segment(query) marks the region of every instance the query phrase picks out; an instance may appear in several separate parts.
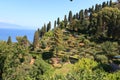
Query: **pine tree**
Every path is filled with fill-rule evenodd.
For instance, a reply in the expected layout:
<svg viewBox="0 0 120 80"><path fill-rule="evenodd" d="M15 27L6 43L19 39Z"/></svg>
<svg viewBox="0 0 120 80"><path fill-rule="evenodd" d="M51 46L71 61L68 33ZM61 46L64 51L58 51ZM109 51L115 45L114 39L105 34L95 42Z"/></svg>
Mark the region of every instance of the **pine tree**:
<svg viewBox="0 0 120 80"><path fill-rule="evenodd" d="M33 48L34 50L39 47L39 34L37 30L34 35L33 46Z"/></svg>
<svg viewBox="0 0 120 80"><path fill-rule="evenodd" d="M67 23L67 16L65 14L64 19L64 23L66 29Z"/></svg>
<svg viewBox="0 0 120 80"><path fill-rule="evenodd" d="M51 28L51 22L49 20L49 23L47 25L47 33Z"/></svg>
<svg viewBox="0 0 120 80"><path fill-rule="evenodd" d="M56 27L56 19L54 22L54 30Z"/></svg>
<svg viewBox="0 0 120 80"><path fill-rule="evenodd" d="M7 42L8 45L12 44L11 36L9 36Z"/></svg>
<svg viewBox="0 0 120 80"><path fill-rule="evenodd" d="M68 20L70 24L72 21L72 11L69 11L69 13Z"/></svg>

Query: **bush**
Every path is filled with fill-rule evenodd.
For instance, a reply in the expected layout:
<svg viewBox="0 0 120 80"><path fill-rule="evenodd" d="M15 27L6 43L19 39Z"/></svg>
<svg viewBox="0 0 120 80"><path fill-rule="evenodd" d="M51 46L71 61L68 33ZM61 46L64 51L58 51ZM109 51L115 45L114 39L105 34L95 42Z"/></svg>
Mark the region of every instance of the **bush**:
<svg viewBox="0 0 120 80"><path fill-rule="evenodd" d="M46 48L47 44L45 41L41 41L41 48L44 49Z"/></svg>
<svg viewBox="0 0 120 80"><path fill-rule="evenodd" d="M108 61L108 58L104 55L96 55L95 58L98 62L105 63L109 62Z"/></svg>
<svg viewBox="0 0 120 80"><path fill-rule="evenodd" d="M47 60L53 57L53 53L51 52L46 52L42 53L42 58L45 60Z"/></svg>

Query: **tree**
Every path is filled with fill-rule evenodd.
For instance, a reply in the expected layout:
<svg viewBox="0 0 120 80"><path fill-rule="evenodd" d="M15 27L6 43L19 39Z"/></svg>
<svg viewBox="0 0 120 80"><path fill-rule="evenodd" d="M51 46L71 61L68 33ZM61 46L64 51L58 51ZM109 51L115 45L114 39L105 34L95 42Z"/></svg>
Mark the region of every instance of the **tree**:
<svg viewBox="0 0 120 80"><path fill-rule="evenodd" d="M48 32L47 31L47 28L45 23L43 27L44 33Z"/></svg>
<svg viewBox="0 0 120 80"><path fill-rule="evenodd" d="M89 8L88 12L89 10L89 13L93 13L94 11L94 6L90 7L92 8Z"/></svg>
<svg viewBox="0 0 120 80"><path fill-rule="evenodd" d="M89 17L88 16L88 10L86 8L84 12L85 18Z"/></svg>
<svg viewBox="0 0 120 80"><path fill-rule="evenodd" d="M110 0L110 3L109 4L111 8L113 5L112 0Z"/></svg>
<svg viewBox="0 0 120 80"><path fill-rule="evenodd" d="M24 47L28 47L30 44L30 43L26 35L24 36L23 37L21 42L23 46L24 44Z"/></svg>
<svg viewBox="0 0 120 80"><path fill-rule="evenodd" d="M65 14L64 19L64 23L66 29L67 23L67 16Z"/></svg>
<svg viewBox="0 0 120 80"><path fill-rule="evenodd" d="M98 12L99 10L99 5L97 3L95 6L95 11Z"/></svg>
<svg viewBox="0 0 120 80"><path fill-rule="evenodd" d="M56 28L54 32L54 40L55 44L54 48L55 50L55 54L58 54L59 51L63 49L62 40L62 32L60 28Z"/></svg>
<svg viewBox="0 0 120 80"><path fill-rule="evenodd" d="M120 10L118 8L106 7L104 8L100 11L98 13L99 15L103 15L102 19L103 21L101 22L105 22L103 23L107 25L104 25L105 29L106 31L107 29L107 36L110 38L112 38L116 36L113 34L115 34L117 33L115 33L113 33L116 28L116 30L118 32L117 30L118 30L117 27L118 24L119 26L120 22L119 24L120 18L119 14L120 16ZM120 33L118 33L116 34L118 34ZM98 17L99 17L99 16L98 15Z"/></svg>
<svg viewBox="0 0 120 80"><path fill-rule="evenodd" d="M69 11L69 13L68 20L70 24L72 21L72 11Z"/></svg>
<svg viewBox="0 0 120 80"><path fill-rule="evenodd" d="M104 3L103 1L102 5L102 9L103 8L107 6L105 1Z"/></svg>
<svg viewBox="0 0 120 80"><path fill-rule="evenodd" d="M60 18L58 16L57 20L57 24L59 27L60 23Z"/></svg>
<svg viewBox="0 0 120 80"><path fill-rule="evenodd" d="M54 22L54 30L56 27L56 19Z"/></svg>
<svg viewBox="0 0 120 80"><path fill-rule="evenodd" d="M97 20L97 32L96 30L97 34L98 36L100 33L104 33L104 29L102 25L102 15L98 15Z"/></svg>
<svg viewBox="0 0 120 80"><path fill-rule="evenodd" d="M11 36L9 36L7 42L8 46L9 45L12 43Z"/></svg>
<svg viewBox="0 0 120 80"><path fill-rule="evenodd" d="M80 14L76 13L75 18L79 20L79 15ZM85 14L86 14L86 13L85 12Z"/></svg>
<svg viewBox="0 0 120 80"><path fill-rule="evenodd" d="M40 33L40 37L44 36L44 35L47 31L46 24L43 24L45 25L41 28ZM39 33L39 32L38 31L38 33Z"/></svg>
<svg viewBox="0 0 120 80"><path fill-rule="evenodd" d="M39 47L39 35L37 30L34 35L33 46L34 50Z"/></svg>
<svg viewBox="0 0 120 80"><path fill-rule="evenodd" d="M84 15L83 10L80 10L79 15L79 19L81 23L82 23L84 19Z"/></svg>
<svg viewBox="0 0 120 80"><path fill-rule="evenodd" d="M51 22L49 20L49 23L47 25L47 33L51 28Z"/></svg>
<svg viewBox="0 0 120 80"><path fill-rule="evenodd" d="M90 13L89 19L90 23L88 27L89 32L88 30L89 34L90 35L95 35L97 28L97 17L96 19L97 15L96 13L92 14L94 13Z"/></svg>

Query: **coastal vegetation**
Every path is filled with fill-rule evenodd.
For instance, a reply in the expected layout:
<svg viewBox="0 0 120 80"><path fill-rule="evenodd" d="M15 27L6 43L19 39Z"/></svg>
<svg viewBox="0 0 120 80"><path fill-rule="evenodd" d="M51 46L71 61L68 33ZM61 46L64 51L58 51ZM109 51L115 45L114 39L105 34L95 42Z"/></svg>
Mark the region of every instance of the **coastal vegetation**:
<svg viewBox="0 0 120 80"><path fill-rule="evenodd" d="M67 17L67 15L64 16L64 20L61 20L58 16L57 20L55 20L54 24L54 28L52 28L51 22L50 20L48 24L45 24L40 28L36 30L34 36L33 43L32 43L27 39L27 35L22 37L18 36L16 38L17 42L12 42L12 38L9 36L7 41L0 41L0 76L1 80L119 80L120 78L120 65L119 67L120 61L119 57L120 53L120 1L114 2L110 1L104 2L101 4L96 4L96 5L84 10L80 10L78 13L74 14L70 10Z"/></svg>

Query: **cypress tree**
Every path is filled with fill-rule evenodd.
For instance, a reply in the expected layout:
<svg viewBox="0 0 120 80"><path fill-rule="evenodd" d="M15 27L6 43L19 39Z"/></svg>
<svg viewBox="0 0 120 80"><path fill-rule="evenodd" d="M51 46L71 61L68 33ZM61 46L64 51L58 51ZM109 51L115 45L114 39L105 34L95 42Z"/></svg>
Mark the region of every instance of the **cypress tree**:
<svg viewBox="0 0 120 80"><path fill-rule="evenodd" d="M109 2L110 7L114 6L112 4L112 0L110 0L110 4Z"/></svg>
<svg viewBox="0 0 120 80"><path fill-rule="evenodd" d="M60 23L60 18L58 16L57 20L57 24L59 27Z"/></svg>
<svg viewBox="0 0 120 80"><path fill-rule="evenodd" d="M93 8L89 8L89 11L88 9L89 13L95 12L94 11L94 6L91 7Z"/></svg>
<svg viewBox="0 0 120 80"><path fill-rule="evenodd" d="M76 13L76 19L80 20L79 19L79 15L80 14Z"/></svg>
<svg viewBox="0 0 120 80"><path fill-rule="evenodd" d="M76 19L76 15L73 15L73 20Z"/></svg>
<svg viewBox="0 0 120 80"><path fill-rule="evenodd" d="M95 10L96 12L99 11L99 5L97 3L95 6Z"/></svg>
<svg viewBox="0 0 120 80"><path fill-rule="evenodd" d="M43 28L44 34L47 32L47 28L45 23Z"/></svg>
<svg viewBox="0 0 120 80"><path fill-rule="evenodd" d="M69 13L68 20L70 24L72 21L72 11L69 11Z"/></svg>
<svg viewBox="0 0 120 80"><path fill-rule="evenodd" d="M107 1L106 5L109 6L109 2Z"/></svg>
<svg viewBox="0 0 120 80"><path fill-rule="evenodd" d="M34 35L33 46L33 48L34 50L39 47L39 34L37 30Z"/></svg>
<svg viewBox="0 0 120 80"><path fill-rule="evenodd" d="M92 6L91 11L93 14L94 10L94 6Z"/></svg>
<svg viewBox="0 0 120 80"><path fill-rule="evenodd" d="M79 13L79 19L81 23L83 22L84 18L84 13L82 9Z"/></svg>
<svg viewBox="0 0 120 80"><path fill-rule="evenodd" d="M97 20L97 32L96 30L97 34L104 32L102 24L102 16L100 15L98 15Z"/></svg>
<svg viewBox="0 0 120 80"><path fill-rule="evenodd" d="M67 16L65 14L64 19L64 23L66 29L67 23Z"/></svg>
<svg viewBox="0 0 120 80"><path fill-rule="evenodd" d="M54 30L56 27L56 19L54 22Z"/></svg>
<svg viewBox="0 0 120 80"><path fill-rule="evenodd" d="M49 20L49 23L47 25L47 33L51 28L51 22Z"/></svg>
<svg viewBox="0 0 120 80"><path fill-rule="evenodd" d="M102 4L102 8L106 7L106 2L103 2Z"/></svg>
<svg viewBox="0 0 120 80"><path fill-rule="evenodd" d="M7 42L8 45L12 44L11 36L9 36Z"/></svg>
<svg viewBox="0 0 120 80"><path fill-rule="evenodd" d="M98 8L99 8L100 11L102 9L102 5L100 3Z"/></svg>
<svg viewBox="0 0 120 80"><path fill-rule="evenodd" d="M89 17L88 16L88 10L86 8L84 12L85 18Z"/></svg>

